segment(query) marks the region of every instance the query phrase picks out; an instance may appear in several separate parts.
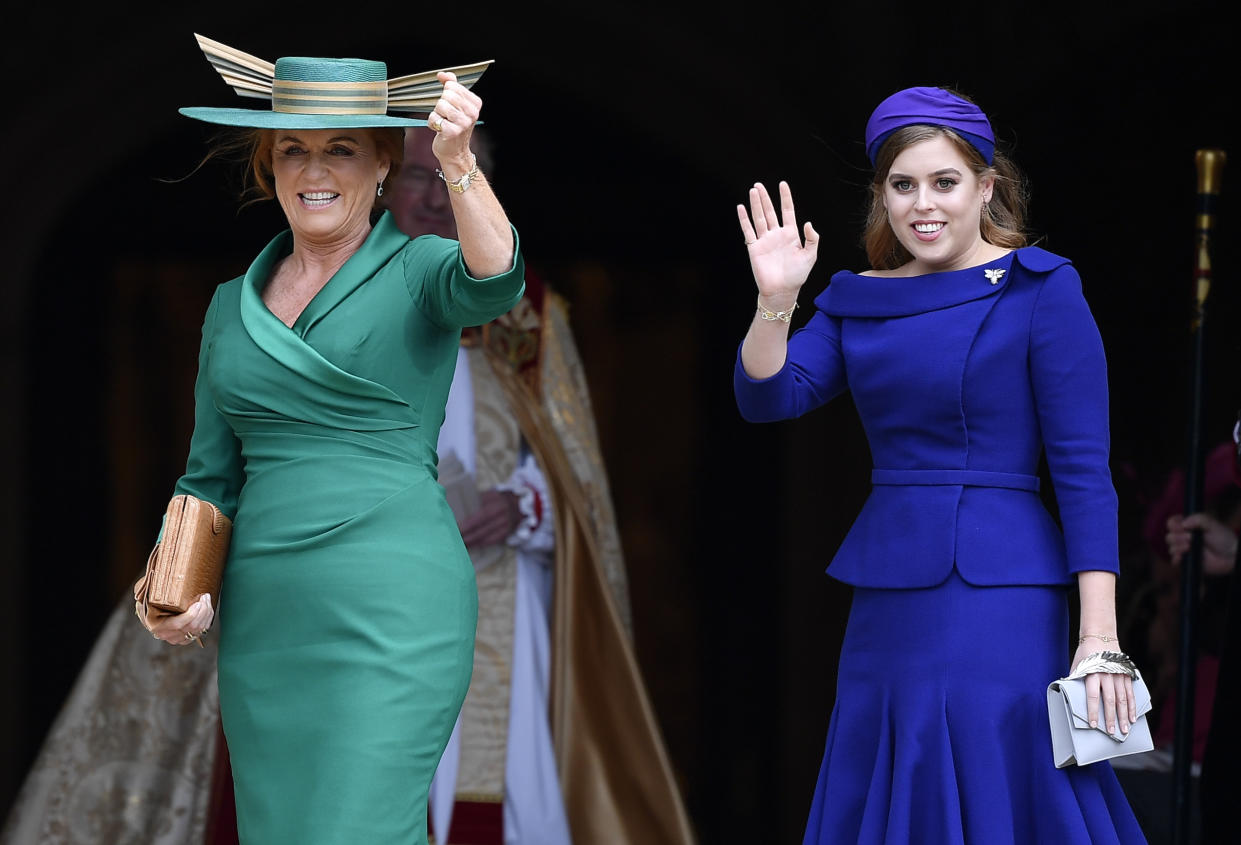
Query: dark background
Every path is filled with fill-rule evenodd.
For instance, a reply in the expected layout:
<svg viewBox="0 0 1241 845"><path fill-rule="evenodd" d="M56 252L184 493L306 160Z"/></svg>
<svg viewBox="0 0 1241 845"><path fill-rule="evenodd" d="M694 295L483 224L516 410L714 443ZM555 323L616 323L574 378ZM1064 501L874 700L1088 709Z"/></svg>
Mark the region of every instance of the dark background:
<svg viewBox="0 0 1241 845"><path fill-rule="evenodd" d="M383 58L391 76L488 58L497 60L477 87L498 156L493 180L534 267L567 297L590 383L630 573L637 653L694 821L703 842L798 841L833 701L835 663L850 595L821 573L866 494L870 457L847 398L800 421L758 427L741 423L730 396L733 355L753 311L753 288L733 209L754 180L791 182L800 218L812 219L824 242L802 301L807 306L835 269L865 267L857 242L867 170L860 137L871 108L906 85L949 84L977 99L1031 181L1033 232L1077 265L1108 351L1112 386L1113 464L1122 502L1122 550L1137 549L1140 508L1184 456L1196 149L1216 145L1236 155L1236 46L1213 3L1047 4L917 5L800 3L702 6L633 0L627 2L441 5L281 4L199 12L150 3L129 4L123 17L39 3L5 13L4 259L0 345L0 578L0 813L9 804L99 628L141 566L171 484L183 469L198 326L213 286L236 275L283 224L275 208L237 210L233 174L213 162L185 180L202 155L211 129L175 114L178 106L238 103L194 45L193 31L270 60L289 54ZM1225 174L1208 339L1207 443L1227 438L1237 407L1238 299L1233 166Z"/></svg>

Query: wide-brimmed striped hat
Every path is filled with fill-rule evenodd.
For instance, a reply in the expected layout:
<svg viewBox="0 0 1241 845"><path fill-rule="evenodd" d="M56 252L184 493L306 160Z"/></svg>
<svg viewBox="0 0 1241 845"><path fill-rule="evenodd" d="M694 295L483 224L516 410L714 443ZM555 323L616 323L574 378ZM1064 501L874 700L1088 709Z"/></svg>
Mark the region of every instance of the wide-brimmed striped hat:
<svg viewBox="0 0 1241 845"><path fill-rule="evenodd" d="M389 111L429 115L444 90L435 70L389 79L384 62L352 58L285 57L273 64L197 34L196 39L212 65L240 96L268 100L271 109L192 107L179 109L180 114L211 123L244 127L280 129L307 129L427 126L426 119L388 115ZM455 74L459 82L468 88L477 82L491 61L442 69Z"/></svg>

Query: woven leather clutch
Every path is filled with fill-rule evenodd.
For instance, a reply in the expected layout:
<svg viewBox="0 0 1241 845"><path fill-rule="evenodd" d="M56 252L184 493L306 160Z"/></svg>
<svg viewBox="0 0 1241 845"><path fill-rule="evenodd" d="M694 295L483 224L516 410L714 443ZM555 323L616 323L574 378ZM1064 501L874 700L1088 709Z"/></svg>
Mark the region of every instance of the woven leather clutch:
<svg viewBox="0 0 1241 845"><path fill-rule="evenodd" d="M189 495L177 495L172 498L167 508L162 537L150 554L145 574L135 583L134 596L149 627L164 617L185 612L200 595L210 593L213 606L218 608L219 592L232 529L232 522L214 504Z"/></svg>

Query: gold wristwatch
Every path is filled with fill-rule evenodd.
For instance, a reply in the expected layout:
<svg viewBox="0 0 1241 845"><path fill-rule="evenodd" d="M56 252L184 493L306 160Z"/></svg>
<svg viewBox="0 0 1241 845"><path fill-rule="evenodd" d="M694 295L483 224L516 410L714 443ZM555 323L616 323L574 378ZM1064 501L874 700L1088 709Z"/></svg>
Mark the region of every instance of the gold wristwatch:
<svg viewBox="0 0 1241 845"><path fill-rule="evenodd" d="M457 193L464 193L479 176L479 170L476 156L471 153L472 163L470 170L454 181L449 181L441 170L437 168L436 172L445 183L450 191Z"/></svg>

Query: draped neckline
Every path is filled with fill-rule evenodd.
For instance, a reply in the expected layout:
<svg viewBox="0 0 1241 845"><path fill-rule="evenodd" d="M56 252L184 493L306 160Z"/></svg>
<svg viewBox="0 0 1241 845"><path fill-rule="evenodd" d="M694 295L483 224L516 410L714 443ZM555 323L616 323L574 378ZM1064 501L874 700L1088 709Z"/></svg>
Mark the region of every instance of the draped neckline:
<svg viewBox="0 0 1241 845"><path fill-rule="evenodd" d="M996 295L1008 286L1014 253L1010 251L992 261L964 269L936 272L912 276L870 276L844 271L834 274L828 287L814 302L819 308L830 315L846 317L899 317L929 312Z"/></svg>
<svg viewBox="0 0 1241 845"><path fill-rule="evenodd" d="M276 316L279 322L302 338L335 307L402 248L409 238L397 228L391 214L385 211L374 225L364 241L306 303L290 326ZM289 229L279 234L257 258L246 275L246 286L253 284L260 298L278 263L292 253L292 234ZM264 301L262 306L270 312Z"/></svg>
<svg viewBox="0 0 1241 845"><path fill-rule="evenodd" d="M844 317L901 317L934 311L997 295L1009 286L1016 263L1030 271L1043 273L1070 262L1064 258L1037 247L1023 247L1009 252L989 262L963 269L900 277L870 276L844 271L834 274L829 285L815 300L816 307L830 315Z"/></svg>
<svg viewBox="0 0 1241 845"><path fill-rule="evenodd" d="M395 418L406 424L416 424L416 416L406 402L387 387L343 370L327 359L306 340L306 335L339 304L390 261L401 260L401 251L410 240L392 223L390 214L385 212L362 245L327 282L303 310L291 328L268 308L261 295L276 262L289 251L292 235L288 230L277 235L254 260L243 278L240 307L242 324L256 345L275 360L319 386L359 398L377 401L390 408Z"/></svg>

